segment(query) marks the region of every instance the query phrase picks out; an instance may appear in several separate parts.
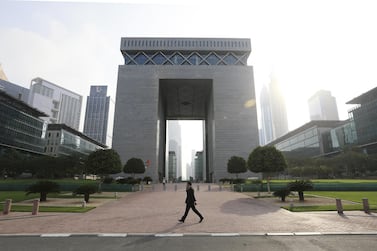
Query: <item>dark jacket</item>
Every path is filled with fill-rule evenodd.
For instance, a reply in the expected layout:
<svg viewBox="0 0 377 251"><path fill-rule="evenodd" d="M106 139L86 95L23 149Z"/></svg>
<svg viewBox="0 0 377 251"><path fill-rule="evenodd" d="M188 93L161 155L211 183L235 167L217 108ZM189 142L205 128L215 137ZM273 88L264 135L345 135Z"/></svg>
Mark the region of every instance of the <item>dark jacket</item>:
<svg viewBox="0 0 377 251"><path fill-rule="evenodd" d="M194 190L190 187L190 188L186 190L187 195L185 203L189 205L194 205L196 201L194 194Z"/></svg>

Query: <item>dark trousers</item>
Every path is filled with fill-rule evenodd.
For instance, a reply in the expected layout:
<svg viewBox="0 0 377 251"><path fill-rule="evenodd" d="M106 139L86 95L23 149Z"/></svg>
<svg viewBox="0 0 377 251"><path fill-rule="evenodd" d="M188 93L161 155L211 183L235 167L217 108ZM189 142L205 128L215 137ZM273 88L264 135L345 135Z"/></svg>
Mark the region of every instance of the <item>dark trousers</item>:
<svg viewBox="0 0 377 251"><path fill-rule="evenodd" d="M191 208L195 214L196 213L200 218L203 218L199 211L196 209L194 204L186 204L186 209L184 215L181 219L184 221L186 218L190 209Z"/></svg>

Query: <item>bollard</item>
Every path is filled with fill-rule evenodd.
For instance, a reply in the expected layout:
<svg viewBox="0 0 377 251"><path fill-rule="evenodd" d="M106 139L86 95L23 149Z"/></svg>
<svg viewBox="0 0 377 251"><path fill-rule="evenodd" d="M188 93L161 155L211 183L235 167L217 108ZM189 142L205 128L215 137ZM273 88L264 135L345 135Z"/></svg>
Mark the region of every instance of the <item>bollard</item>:
<svg viewBox="0 0 377 251"><path fill-rule="evenodd" d="M222 185L219 186L219 191L222 191Z"/></svg>
<svg viewBox="0 0 377 251"><path fill-rule="evenodd" d="M197 191L199 191L199 185L197 185Z"/></svg>
<svg viewBox="0 0 377 251"><path fill-rule="evenodd" d="M243 184L240 185L241 189L241 194L243 191Z"/></svg>
<svg viewBox="0 0 377 251"><path fill-rule="evenodd" d="M212 186L208 185L208 191L211 191L211 187Z"/></svg>
<svg viewBox="0 0 377 251"><path fill-rule="evenodd" d="M117 198L117 192L114 192L114 196L116 200Z"/></svg>
<svg viewBox="0 0 377 251"><path fill-rule="evenodd" d="M341 199L336 199L336 205L338 213L339 214L343 214L343 208L342 204Z"/></svg>
<svg viewBox="0 0 377 251"><path fill-rule="evenodd" d="M84 199L82 202L82 208L85 208L86 206L86 201Z"/></svg>
<svg viewBox="0 0 377 251"><path fill-rule="evenodd" d="M144 189L144 187L142 183L140 186L140 191L143 191Z"/></svg>
<svg viewBox="0 0 377 251"><path fill-rule="evenodd" d="M369 214L370 212L369 203L367 198L364 198L362 199L363 203L364 212Z"/></svg>
<svg viewBox="0 0 377 251"><path fill-rule="evenodd" d="M153 183L152 185L152 191L156 190L155 189L155 187Z"/></svg>
<svg viewBox="0 0 377 251"><path fill-rule="evenodd" d="M33 215L37 215L39 211L39 203L40 203L38 199L37 199L33 201L32 214Z"/></svg>
<svg viewBox="0 0 377 251"><path fill-rule="evenodd" d="M5 215L9 213L10 213L11 209L12 199L6 199L3 210L3 214Z"/></svg>
<svg viewBox="0 0 377 251"><path fill-rule="evenodd" d="M176 193L177 190L177 184L175 184L174 189Z"/></svg>
<svg viewBox="0 0 377 251"><path fill-rule="evenodd" d="M166 191L166 186L167 185L163 184L163 191Z"/></svg>
<svg viewBox="0 0 377 251"><path fill-rule="evenodd" d="M260 197L260 191L258 189L258 197Z"/></svg>

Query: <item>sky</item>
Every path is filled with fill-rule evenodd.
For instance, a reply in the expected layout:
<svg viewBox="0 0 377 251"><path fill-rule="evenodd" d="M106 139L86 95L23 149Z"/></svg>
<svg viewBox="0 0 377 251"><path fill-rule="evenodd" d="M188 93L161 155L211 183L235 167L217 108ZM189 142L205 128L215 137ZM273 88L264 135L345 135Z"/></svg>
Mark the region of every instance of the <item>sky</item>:
<svg viewBox="0 0 377 251"><path fill-rule="evenodd" d="M270 74L274 72L286 99L290 131L309 121L307 99L320 89L328 90L336 97L340 119L347 119L350 106L345 103L355 97L377 86L377 3L372 0L318 0L314 1L296 0L244 0L221 1L203 0L148 0L111 1L0 1L0 62L10 82L29 88L31 78L40 77L78 93L84 97L82 114L83 114L90 85L109 85L108 94L115 100L118 65L124 64L120 49L120 37L229 37L250 38L252 49L248 64L253 66L257 105L261 88L269 82Z"/></svg>

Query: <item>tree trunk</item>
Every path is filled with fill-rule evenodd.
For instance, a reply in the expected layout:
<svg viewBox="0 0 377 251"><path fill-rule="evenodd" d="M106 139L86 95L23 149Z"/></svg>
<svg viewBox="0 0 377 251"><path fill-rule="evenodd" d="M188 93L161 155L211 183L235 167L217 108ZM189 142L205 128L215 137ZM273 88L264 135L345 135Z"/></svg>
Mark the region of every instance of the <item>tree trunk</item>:
<svg viewBox="0 0 377 251"><path fill-rule="evenodd" d="M284 202L285 202L285 200L286 196L284 195L281 196L281 201Z"/></svg>
<svg viewBox="0 0 377 251"><path fill-rule="evenodd" d="M299 201L304 201L304 192L302 191L298 191L299 199Z"/></svg>
<svg viewBox="0 0 377 251"><path fill-rule="evenodd" d="M90 197L89 193L85 193L84 195L84 199L87 204L89 201L89 195Z"/></svg>
<svg viewBox="0 0 377 251"><path fill-rule="evenodd" d="M40 202L43 202L47 200L47 193L43 192L41 192L40 195Z"/></svg>

